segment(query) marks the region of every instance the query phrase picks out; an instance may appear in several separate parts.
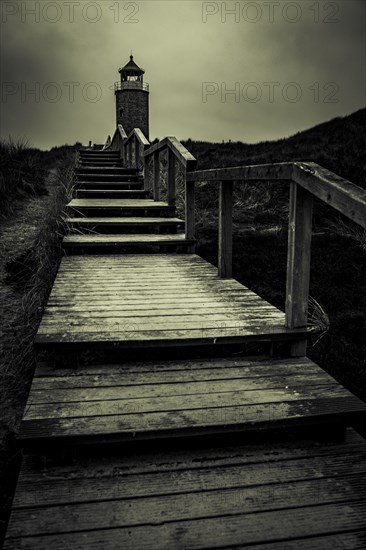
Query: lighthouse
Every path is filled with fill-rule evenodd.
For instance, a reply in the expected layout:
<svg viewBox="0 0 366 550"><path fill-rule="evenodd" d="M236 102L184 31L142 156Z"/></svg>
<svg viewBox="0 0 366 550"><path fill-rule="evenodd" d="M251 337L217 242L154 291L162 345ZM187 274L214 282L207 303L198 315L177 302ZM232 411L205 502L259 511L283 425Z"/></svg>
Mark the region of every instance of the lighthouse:
<svg viewBox="0 0 366 550"><path fill-rule="evenodd" d="M136 64L131 53L129 62L119 70L121 80L115 83L116 111L116 124L121 124L128 135L133 128L139 128L148 140L149 138L149 85L143 81L143 76L145 71Z"/></svg>

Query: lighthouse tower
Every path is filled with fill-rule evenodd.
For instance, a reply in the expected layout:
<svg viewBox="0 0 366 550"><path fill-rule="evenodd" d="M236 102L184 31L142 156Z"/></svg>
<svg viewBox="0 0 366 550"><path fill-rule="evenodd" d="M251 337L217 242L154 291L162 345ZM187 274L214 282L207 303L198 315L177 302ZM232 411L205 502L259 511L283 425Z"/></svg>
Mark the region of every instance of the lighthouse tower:
<svg viewBox="0 0 366 550"><path fill-rule="evenodd" d="M149 85L143 81L143 74L146 72L134 62L132 54L130 60L125 66L119 69L120 77L120 81L115 83L116 109L116 123L122 125L128 135L133 128L140 128L147 139L149 139L149 105L148 101L149 95Z"/></svg>

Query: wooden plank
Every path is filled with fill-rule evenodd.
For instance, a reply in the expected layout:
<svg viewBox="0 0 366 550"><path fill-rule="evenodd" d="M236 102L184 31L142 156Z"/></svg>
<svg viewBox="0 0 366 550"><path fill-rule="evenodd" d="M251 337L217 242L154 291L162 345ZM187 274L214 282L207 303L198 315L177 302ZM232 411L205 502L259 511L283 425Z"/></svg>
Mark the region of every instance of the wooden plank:
<svg viewBox="0 0 366 550"><path fill-rule="evenodd" d="M210 409L214 408L227 409L233 407L243 407L273 403L290 403L294 404L298 401L308 401L321 399L348 398L347 392L335 383L329 385L297 388L296 390L276 389L272 388L268 391L260 390L255 391L243 390L205 394L197 395L185 395L157 397L115 400L111 399L99 401L94 400L74 403L51 404L47 402L34 404L30 402L23 419L23 423L36 420L40 422L48 419L117 416L122 420L124 415L131 414L143 414L159 412L185 411ZM47 401L47 395L43 399Z"/></svg>
<svg viewBox="0 0 366 550"><path fill-rule="evenodd" d="M170 330L199 329L203 331L220 328L228 331L231 327L235 329L241 327L245 329L246 325L252 326L253 320L248 316L244 316L230 317L227 315L216 316L208 315L200 317L188 316L171 316L167 319L163 317L158 318L154 316L141 317L135 321L133 315L127 318L109 317L98 318L98 316L92 316L92 320L85 317L77 318L63 320L61 314L55 318L51 318L47 317L42 324L42 331L57 332L70 330L75 333L82 332L87 332L90 328L95 332L102 330L130 332L138 332L146 330ZM257 315L257 324L270 324L274 322L272 315L270 313L266 314ZM277 318L277 323L282 322Z"/></svg>
<svg viewBox="0 0 366 550"><path fill-rule="evenodd" d="M135 225L139 226L160 225L164 226L167 225L180 225L185 224L183 220L174 217L170 218L158 217L86 217L68 217L64 219L66 223L88 225L105 225L128 226Z"/></svg>
<svg viewBox="0 0 366 550"><path fill-rule="evenodd" d="M167 203L163 202L154 201L150 199L72 199L67 206L74 208L95 208L121 207L145 208L163 208L168 206Z"/></svg>
<svg viewBox="0 0 366 550"><path fill-rule="evenodd" d="M94 300L86 296L82 296L76 301L72 295L67 296L50 297L47 308L51 308L56 307L65 309L65 307L75 311L79 310L84 311L88 306L93 311L99 311L103 307L106 311L119 310L131 310L131 306L140 309L146 309L146 299L137 296L129 298L117 297L110 298L107 303L103 297L98 297ZM189 295L186 296L182 295L179 300L175 296L162 298L156 297L150 298L151 310L157 310L160 308L175 308L179 310L186 307L187 303L187 298L189 298L192 307L196 306L209 308L216 307L230 308L250 307L251 301L247 299L246 295L230 296L230 301L226 300L224 293L220 296L216 296L214 302L210 301L210 295L205 295L193 297ZM284 323L284 313L283 316L283 325Z"/></svg>
<svg viewBox="0 0 366 550"><path fill-rule="evenodd" d="M64 460L58 455L48 455L46 462L33 455L25 455L14 500L14 507L23 508L76 502L105 501L118 486L117 496L122 493L124 498L139 498L193 492L198 488L207 491L234 488L254 487L306 480L355 476L366 473L362 467L365 456L364 440L334 444L306 441L268 444L207 449L195 449L175 451L169 450L127 455L112 453L107 456L84 455L82 460ZM43 484L43 491L36 491Z"/></svg>
<svg viewBox="0 0 366 550"><path fill-rule="evenodd" d="M165 138L152 146L144 152L145 157L149 157L151 155L161 151L167 149L167 148L173 152L179 162L188 170L194 170L196 166L196 160L193 156L174 136L170 136Z"/></svg>
<svg viewBox="0 0 366 550"><path fill-rule="evenodd" d="M233 182L220 182L219 209L219 233L218 256L218 273L221 278L232 278L232 220L233 198Z"/></svg>
<svg viewBox="0 0 366 550"><path fill-rule="evenodd" d="M96 319L111 318L109 319L131 317L131 311L136 318L153 317L174 317L178 314L185 316L190 316L194 317L199 315L218 314L222 313L222 308L205 308L199 307L191 309L186 309L183 307L179 310L174 308L166 309L159 309L151 311L148 307L148 305L145 305L144 309L135 309L133 305L129 309L119 310L116 306L116 309L106 311L102 305L99 310L93 309L93 315L86 307L83 309L74 309L70 312L67 307L54 306L48 309L43 313L48 319L57 318L62 314L68 313L68 322L85 318L91 316ZM240 313L240 308L238 308L232 313Z"/></svg>
<svg viewBox="0 0 366 550"><path fill-rule="evenodd" d="M299 329L285 329L281 326L273 325L266 325L261 329L249 326L244 328L240 327L196 329L186 329L171 331L167 330L128 332L120 330L101 331L93 329L77 332L72 331L61 333L49 331L39 331L35 339L35 346L44 349L48 347L55 350L64 349L72 350L85 349L88 345L89 349L113 349L143 347L156 347L228 344L236 344L250 342L294 341L299 339L304 333Z"/></svg>
<svg viewBox="0 0 366 550"><path fill-rule="evenodd" d="M366 228L366 190L356 185L313 162L295 162L293 166L293 180L306 190L324 202L328 204L364 228Z"/></svg>
<svg viewBox="0 0 366 550"><path fill-rule="evenodd" d="M124 381L120 379L118 383L109 385L106 377L105 384L78 387L77 383L74 387L59 388L56 384L53 392L44 392L43 388L39 389L35 383L30 395L31 404L42 403L58 403L131 399L139 399L157 397L162 397L217 394L222 393L231 393L237 391L261 391L287 389L289 394L296 393L303 387L322 386L329 386L336 383L332 378L323 374L319 368L316 372L306 371L302 373L276 373L271 375L263 376L263 384L258 376L245 376L245 372L241 377L210 379L207 375L207 378L188 380L183 378L179 381L171 381L165 384L160 382L155 384L150 381L143 383L128 384L128 378ZM348 391L341 387L344 395L351 395ZM137 374L135 380L139 380ZM125 375L121 374L120 378Z"/></svg>
<svg viewBox="0 0 366 550"><path fill-rule="evenodd" d="M364 500L366 496L366 475L358 477L349 477L335 481L331 478L317 480L301 481L295 484L285 483L275 488L267 486L220 490L204 491L193 493L134 499L115 499L108 505L104 502L72 504L71 509L64 505L47 508L36 508L15 511L8 533L8 537L34 536L55 533L55 525L69 525L70 532L121 527L129 527L146 524L154 525L160 523L163 516L165 522L191 520L201 517L203 505L205 517L221 517L227 515L246 514L286 508L292 508L341 502L346 499L350 501Z"/></svg>
<svg viewBox="0 0 366 550"><path fill-rule="evenodd" d="M283 510L259 512L254 514L229 515L221 522L217 517L173 522L160 522L159 524L139 526L125 528L119 527L111 529L93 530L82 532L44 535L20 539L9 539L5 544L4 549L30 548L47 549L51 547L56 550L68 547L89 549L94 548L122 549L160 550L176 548L205 548L223 546L236 546L244 541L253 544L331 534L342 532L363 530L366 507L365 500L346 505L341 503L322 504L318 506L294 508Z"/></svg>
<svg viewBox="0 0 366 550"><path fill-rule="evenodd" d="M90 367L85 372L85 368L75 370L51 369L45 374L44 368L37 368L32 384L32 390L57 389L57 388L70 389L82 387L119 386L150 384L168 384L173 382L180 383L184 382L215 381L229 379L246 378L254 379L279 376L288 376L298 374L319 375L315 385L334 383L333 379L316 365L309 361L294 363L283 360L279 362L270 362L262 360L241 361L199 361L169 362L161 364L148 363L132 365Z"/></svg>
<svg viewBox="0 0 366 550"><path fill-rule="evenodd" d="M63 238L63 246L92 246L125 245L123 246L142 244L176 244L181 245L187 243L194 242L186 239L184 234L117 234L113 235L109 234L97 235L96 234L90 235L69 234Z"/></svg>
<svg viewBox="0 0 366 550"><path fill-rule="evenodd" d="M154 201L159 201L160 191L160 156L158 151L156 151L153 155L153 197ZM147 157L145 155L145 161Z"/></svg>
<svg viewBox="0 0 366 550"><path fill-rule="evenodd" d="M352 532L344 532L319 536L317 535L301 539L283 540L279 542L272 542L256 545L235 546L236 550L315 550L332 550L336 549L351 550L363 550L366 546L366 530L359 530Z"/></svg>
<svg viewBox="0 0 366 550"><path fill-rule="evenodd" d="M307 320L310 274L311 239L312 233L312 215L313 199L311 194L297 185L296 183L291 183L288 240L287 274L286 293L286 326L290 328L299 328L307 326ZM291 352L293 356L297 356L306 355L306 338L298 342L293 344Z"/></svg>
<svg viewBox="0 0 366 550"><path fill-rule="evenodd" d="M22 423L19 436L23 444L28 440L34 443L41 441L51 444L57 439L73 444L78 443L90 443L92 439L102 442L106 441L117 442L141 441L195 436L228 434L298 427L336 425L340 427L362 421L365 417L365 405L356 397L336 396L332 397L308 399L227 406L210 406L193 409L153 411L142 413L123 413L123 406L112 407L112 414L98 416L94 414L90 417L85 415L64 418L60 417L41 420L26 420ZM92 403L92 412L97 414L98 408ZM84 411L88 410L87 404Z"/></svg>
<svg viewBox="0 0 366 550"><path fill-rule="evenodd" d="M187 239L195 239L195 186L194 182L188 182L185 174L185 233ZM195 252L195 248L192 244L187 251L192 254Z"/></svg>
<svg viewBox="0 0 366 550"><path fill-rule="evenodd" d="M230 181L234 180L245 181L267 181L271 180L275 181L282 180L292 180L293 172L293 163L278 163L258 165L244 166L214 169L193 171L186 175L190 181Z"/></svg>
<svg viewBox="0 0 366 550"><path fill-rule="evenodd" d="M167 201L170 206L175 206L176 182L176 169L175 165L176 159L174 154L171 149L168 149L168 155L167 159L168 163L167 168Z"/></svg>
<svg viewBox="0 0 366 550"><path fill-rule="evenodd" d="M123 380L131 373L134 379L136 374L154 373L154 377L163 372L165 377L169 373L181 372L193 373L207 370L219 373L223 371L225 378L225 371L232 368L248 369L251 374L261 376L262 372L267 370L272 375L279 370L285 375L287 371L305 373L314 369L324 375L329 376L309 359L305 357L300 358L270 359L266 356L246 357L225 357L176 360L152 361L137 361L119 364L99 365L88 365L76 370L69 369L55 368L52 363L39 363L35 372L34 383L46 379L43 377L72 377L77 385L76 378L92 375L97 377L101 374L105 376L112 375L123 373Z"/></svg>

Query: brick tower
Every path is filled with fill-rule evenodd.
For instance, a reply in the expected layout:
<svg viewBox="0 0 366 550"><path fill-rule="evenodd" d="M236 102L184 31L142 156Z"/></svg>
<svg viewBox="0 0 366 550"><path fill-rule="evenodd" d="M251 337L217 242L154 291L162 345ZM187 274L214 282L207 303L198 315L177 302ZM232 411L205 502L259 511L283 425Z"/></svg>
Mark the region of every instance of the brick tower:
<svg viewBox="0 0 366 550"><path fill-rule="evenodd" d="M146 72L134 62L132 54L130 60L125 66L119 69L120 77L120 81L115 83L116 109L116 123L122 125L128 135L133 128L140 128L147 139L149 139L149 105L148 101L149 95L149 85L143 81L143 74Z"/></svg>

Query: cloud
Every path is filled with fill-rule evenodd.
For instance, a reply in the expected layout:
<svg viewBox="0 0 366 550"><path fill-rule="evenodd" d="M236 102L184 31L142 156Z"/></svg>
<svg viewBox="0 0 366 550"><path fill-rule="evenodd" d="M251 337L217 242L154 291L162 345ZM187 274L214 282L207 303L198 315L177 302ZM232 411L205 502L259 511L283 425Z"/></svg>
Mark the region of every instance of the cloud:
<svg viewBox="0 0 366 550"><path fill-rule="evenodd" d="M27 136L34 145L45 148L64 143L102 141L113 132L115 121L113 82L119 78L118 68L127 62L132 48L137 63L146 69L145 79L150 83L150 116L151 136L176 135L181 138L216 140L228 139L252 142L282 137L336 116L347 114L365 105L365 39L363 23L366 9L364 2L349 0L314 4L305 1L273 3L273 22L270 17L268 2L203 2L186 0L129 2L104 0L97 2L82 0L74 3L73 18L70 4L61 0L57 2L39 1L16 2L5 0L2 4L2 103L1 136ZM203 103L201 90L205 82L214 82L219 90ZM239 87L239 97L224 92ZM203 13L214 11L203 23ZM253 102L256 85L259 99ZM94 103L92 94L101 96ZM229 9L238 9L237 13L229 13ZM269 94L272 85L273 99Z"/></svg>

